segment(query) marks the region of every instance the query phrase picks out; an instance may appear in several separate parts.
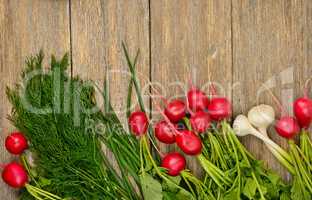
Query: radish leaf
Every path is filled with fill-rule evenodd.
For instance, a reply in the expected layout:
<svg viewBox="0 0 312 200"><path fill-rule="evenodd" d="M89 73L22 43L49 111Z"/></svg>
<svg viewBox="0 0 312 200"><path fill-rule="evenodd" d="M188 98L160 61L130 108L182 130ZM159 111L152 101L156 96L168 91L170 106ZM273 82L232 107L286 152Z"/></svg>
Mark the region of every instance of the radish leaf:
<svg viewBox="0 0 312 200"><path fill-rule="evenodd" d="M254 195L255 196L257 188L257 185L255 180L251 178L248 178L246 181L243 191L243 194L249 198L249 199L253 199Z"/></svg>
<svg viewBox="0 0 312 200"><path fill-rule="evenodd" d="M160 183L150 175L146 173L143 173L145 174L140 176L140 180L142 185L142 188L144 199L149 200L162 200L163 197L162 192L162 187Z"/></svg>

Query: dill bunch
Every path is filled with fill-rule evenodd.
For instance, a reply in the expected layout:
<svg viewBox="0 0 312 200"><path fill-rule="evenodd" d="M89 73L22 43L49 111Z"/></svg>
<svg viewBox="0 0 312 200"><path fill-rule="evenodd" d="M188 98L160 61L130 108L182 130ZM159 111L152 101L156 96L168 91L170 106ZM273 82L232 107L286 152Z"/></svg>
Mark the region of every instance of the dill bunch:
<svg viewBox="0 0 312 200"><path fill-rule="evenodd" d="M26 61L26 68L22 74L23 83L17 85L13 88L7 88L7 96L13 107L9 118L17 129L23 132L30 142L30 150L35 156L35 166L31 168L31 183L45 190L67 199L85 199L89 200L96 199L139 199L139 195L130 182L128 172L137 180L136 174L139 164L138 160L129 160L129 153L135 155L137 148L136 140L130 136L125 136L126 131L122 129L116 135L113 129L106 129L99 134L90 125L90 121L104 124L108 127L122 126L114 113L103 114L95 105L93 86L77 78L69 77L66 71L69 63L67 54L59 61L52 55L50 70L44 71L42 65L44 55L41 51L37 56L31 57ZM119 173L112 167L108 158L101 152L101 141L103 141L114 154L121 172ZM25 189L22 193L21 199L33 199ZM131 162L130 167L126 165ZM116 149L118 144L120 148Z"/></svg>

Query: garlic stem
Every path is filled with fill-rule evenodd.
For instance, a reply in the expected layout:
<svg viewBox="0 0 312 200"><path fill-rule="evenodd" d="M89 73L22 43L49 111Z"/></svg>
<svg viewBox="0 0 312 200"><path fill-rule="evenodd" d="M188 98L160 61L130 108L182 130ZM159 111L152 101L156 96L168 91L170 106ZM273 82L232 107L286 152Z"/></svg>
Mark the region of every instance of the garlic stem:
<svg viewBox="0 0 312 200"><path fill-rule="evenodd" d="M286 168L287 168L287 169L291 174L295 174L295 170L292 164L283 157L277 150L272 147L268 146L268 147L271 152L282 165Z"/></svg>
<svg viewBox="0 0 312 200"><path fill-rule="evenodd" d="M295 172L295 170L292 163L292 160L289 154L278 145L270 139L267 135L266 130L262 135L260 132L253 128L251 131L251 134L260 139L266 144L273 155L288 169L290 173L294 174Z"/></svg>
<svg viewBox="0 0 312 200"><path fill-rule="evenodd" d="M269 145L281 154L288 162L292 163L292 161L291 157L288 152L287 152L277 144L268 137L267 130L264 128L259 128L260 133L262 133L261 136L262 137L265 139L263 141L267 144L265 145Z"/></svg>

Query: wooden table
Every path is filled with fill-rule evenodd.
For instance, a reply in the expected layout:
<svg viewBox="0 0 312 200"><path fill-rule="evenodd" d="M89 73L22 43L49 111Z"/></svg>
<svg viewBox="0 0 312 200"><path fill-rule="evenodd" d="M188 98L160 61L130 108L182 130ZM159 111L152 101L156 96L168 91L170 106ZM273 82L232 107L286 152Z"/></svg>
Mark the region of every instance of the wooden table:
<svg viewBox="0 0 312 200"><path fill-rule="evenodd" d="M291 101L300 94L305 80L312 77L312 0L145 0L94 0L90 1L76 0L0 0L0 75L1 85L0 94L1 133L0 160L5 163L13 158L4 150L3 142L5 137L13 128L6 118L10 110L10 106L5 96L5 86L10 85L19 80L19 74L24 65L25 56L36 53L42 48L47 56L53 53L59 56L69 51L71 57L71 74L94 80L100 83L103 79L106 69L116 73L109 73L111 92L115 107L121 110L125 108L127 85L128 80L127 71L126 62L121 49L121 42L125 41L133 56L140 47L140 56L137 68L143 86L147 86L148 82L162 86L162 94L169 98L182 94L188 80L191 76L194 83L200 86L208 82L209 70L213 81L217 81L220 94L225 95L233 101L235 114L247 111L250 107L259 103L268 103L276 107L268 93L264 91L258 99L257 94L263 83L267 83L276 96L291 110ZM260 142L253 138L246 137L242 140L257 158L264 159L269 166L283 175L287 180L289 176ZM0 199L15 199L15 193L0 181ZM272 138L286 148L286 141L271 133ZM196 163L190 158L189 165L194 171L201 172ZM151 102L147 91L145 101L147 105ZM167 146L161 145L163 151L168 150ZM153 115L156 119L160 116L154 111ZM121 118L125 116L124 112L120 114Z"/></svg>

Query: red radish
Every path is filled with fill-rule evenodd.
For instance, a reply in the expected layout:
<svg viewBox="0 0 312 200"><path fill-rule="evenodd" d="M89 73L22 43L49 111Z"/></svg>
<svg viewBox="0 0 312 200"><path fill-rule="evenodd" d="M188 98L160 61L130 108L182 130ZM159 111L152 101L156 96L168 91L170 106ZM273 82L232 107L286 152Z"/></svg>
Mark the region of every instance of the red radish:
<svg viewBox="0 0 312 200"><path fill-rule="evenodd" d="M198 111L192 115L190 119L190 123L192 127L193 130L198 133L202 133L206 132L209 128L211 124L210 118L208 114L202 111Z"/></svg>
<svg viewBox="0 0 312 200"><path fill-rule="evenodd" d="M294 112L294 113L298 121L298 122L302 128L309 128L310 125L312 121L312 100L307 97L301 97L303 98L298 98L294 103L294 108L293 106Z"/></svg>
<svg viewBox="0 0 312 200"><path fill-rule="evenodd" d="M277 121L275 125L275 129L280 136L285 138L290 139L294 137L295 135L299 133L300 129L299 125L297 121L294 117L289 116L286 116L282 117Z"/></svg>
<svg viewBox="0 0 312 200"><path fill-rule="evenodd" d="M187 94L188 106L191 110L195 112L198 111L202 110L203 111L207 109L209 104L209 100L205 93L193 86L192 86L190 90L189 90Z"/></svg>
<svg viewBox="0 0 312 200"><path fill-rule="evenodd" d="M155 135L158 140L164 143L169 144L173 144L175 141L175 137L174 130L172 130L169 124L165 121L161 121L157 123L155 127Z"/></svg>
<svg viewBox="0 0 312 200"><path fill-rule="evenodd" d="M294 113L298 121L298 122L302 128L309 128L309 127L312 122L312 98L311 100L308 96L308 83L312 80L310 79L306 81L305 86L304 93L304 97L298 98L294 103L293 107Z"/></svg>
<svg viewBox="0 0 312 200"><path fill-rule="evenodd" d="M162 160L161 166L169 171L167 173L172 176L176 176L180 174L181 171L185 169L186 164L186 160L185 159L180 153L176 152L174 152L167 154Z"/></svg>
<svg viewBox="0 0 312 200"><path fill-rule="evenodd" d="M277 98L272 92L271 90L266 87L266 85L263 85L269 92L275 102L278 106L281 112L281 116L279 120L275 123L275 129L278 134L282 137L283 137L287 139L291 139L297 135L300 131L300 127L297 120L294 117L290 116Z"/></svg>
<svg viewBox="0 0 312 200"><path fill-rule="evenodd" d="M146 133L148 126L148 119L145 113L141 111L136 111L132 113L131 114L128 121L131 131L134 135L139 136L144 135Z"/></svg>
<svg viewBox="0 0 312 200"><path fill-rule="evenodd" d="M21 154L25 150L28 148L27 140L24 135L20 132L14 132L8 136L7 137L5 141L5 146L8 151L13 154L17 155Z"/></svg>
<svg viewBox="0 0 312 200"><path fill-rule="evenodd" d="M211 118L216 121L220 121L224 119L228 118L231 116L232 112L231 104L227 98L223 97L214 97L216 98L212 98L208 107L208 111Z"/></svg>
<svg viewBox="0 0 312 200"><path fill-rule="evenodd" d="M178 131L173 124L171 124L169 119L160 108L159 106L156 106L162 116L163 116L165 120L170 126L174 131L176 138L176 142L180 149L185 153L189 155L196 155L201 153L202 149L202 145L201 141L195 133L191 131L187 130Z"/></svg>
<svg viewBox="0 0 312 200"><path fill-rule="evenodd" d="M2 174L2 177L5 183L6 183L10 186L16 188L21 188L25 186L28 181L28 176L26 171L23 166L18 163L14 162L12 162L10 163L4 167Z"/></svg>
<svg viewBox="0 0 312 200"><path fill-rule="evenodd" d="M167 104L166 109L165 107L165 112L166 116L170 119L170 121L175 123L182 119L186 114L186 108L185 103L181 100L176 99Z"/></svg>
<svg viewBox="0 0 312 200"><path fill-rule="evenodd" d="M202 145L201 141L195 133L191 131L187 130L183 130L178 132L180 133L176 135L176 142L180 149L185 153L189 155L197 155L201 153L202 149Z"/></svg>

